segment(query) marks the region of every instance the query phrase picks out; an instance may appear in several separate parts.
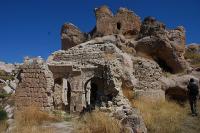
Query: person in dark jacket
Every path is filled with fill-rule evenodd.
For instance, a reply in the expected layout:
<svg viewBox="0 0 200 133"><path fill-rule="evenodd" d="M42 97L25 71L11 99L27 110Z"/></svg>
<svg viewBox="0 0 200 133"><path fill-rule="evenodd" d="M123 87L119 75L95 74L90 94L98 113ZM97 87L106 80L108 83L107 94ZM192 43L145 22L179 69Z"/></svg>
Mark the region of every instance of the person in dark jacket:
<svg viewBox="0 0 200 133"><path fill-rule="evenodd" d="M199 86L198 85L193 78L191 78L187 87L188 88L188 92L189 102L191 109L192 112L192 116L197 116L197 102L199 95Z"/></svg>

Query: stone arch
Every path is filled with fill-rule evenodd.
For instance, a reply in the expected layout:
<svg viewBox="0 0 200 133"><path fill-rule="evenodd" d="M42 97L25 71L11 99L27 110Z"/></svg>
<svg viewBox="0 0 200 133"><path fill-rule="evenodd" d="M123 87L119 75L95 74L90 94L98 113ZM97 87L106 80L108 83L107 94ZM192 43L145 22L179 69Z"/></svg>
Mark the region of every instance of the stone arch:
<svg viewBox="0 0 200 133"><path fill-rule="evenodd" d="M107 105L107 102L112 100L112 97L113 99L112 93L107 92L109 86L107 84L105 79L104 78L96 77L92 77L92 78L86 81L84 85L84 86L85 93L86 105L88 105L93 109L95 109L95 106L99 106L97 107L104 106L106 103Z"/></svg>
<svg viewBox="0 0 200 133"><path fill-rule="evenodd" d="M173 100L179 103L183 103L186 102L187 98L187 90L185 90L179 87L170 87L172 88L168 88L165 92L165 95L166 99Z"/></svg>

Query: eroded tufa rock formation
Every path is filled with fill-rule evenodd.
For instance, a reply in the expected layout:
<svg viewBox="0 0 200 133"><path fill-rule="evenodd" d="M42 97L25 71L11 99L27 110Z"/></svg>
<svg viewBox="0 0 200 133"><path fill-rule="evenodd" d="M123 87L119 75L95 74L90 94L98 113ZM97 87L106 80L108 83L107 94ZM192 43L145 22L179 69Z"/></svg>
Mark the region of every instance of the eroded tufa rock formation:
<svg viewBox="0 0 200 133"><path fill-rule="evenodd" d="M165 25L158 21L154 18L150 17L146 17L142 24L140 33L135 48L138 54L144 54L144 55L149 57L156 61L164 70L173 73L177 73L182 72L189 67L188 66L188 65L184 58L185 48L185 32L183 27L179 27L173 30L169 30L165 29Z"/></svg>
<svg viewBox="0 0 200 133"><path fill-rule="evenodd" d="M63 50L66 50L81 43L86 41L86 35L80 31L77 27L70 23L67 23L63 25L61 29L61 33L62 47Z"/></svg>

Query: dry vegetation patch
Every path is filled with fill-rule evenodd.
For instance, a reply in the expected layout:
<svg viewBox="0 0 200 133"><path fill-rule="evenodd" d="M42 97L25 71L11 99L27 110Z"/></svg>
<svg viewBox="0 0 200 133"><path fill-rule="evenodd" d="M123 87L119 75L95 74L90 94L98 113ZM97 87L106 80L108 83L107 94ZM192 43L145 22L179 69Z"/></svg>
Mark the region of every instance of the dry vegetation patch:
<svg viewBox="0 0 200 133"><path fill-rule="evenodd" d="M168 101L149 101L146 99L141 99L143 100L134 101L132 102L133 106L138 108L140 110L146 125L149 133L181 133L181 127L187 115L187 110L185 107L181 107L181 106L174 102Z"/></svg>
<svg viewBox="0 0 200 133"><path fill-rule="evenodd" d="M44 122L54 122L59 120L58 118L46 112L40 111L39 108L32 106L29 107L27 107L17 112L16 111L15 118L15 124L16 126L13 132L16 133L54 133L54 130L50 128L41 127Z"/></svg>
<svg viewBox="0 0 200 133"><path fill-rule="evenodd" d="M113 118L102 112L98 111L94 111L94 112L86 114L80 118L80 119L76 128L76 132L79 133L119 133L123 130L122 129L121 125L119 121Z"/></svg>
<svg viewBox="0 0 200 133"><path fill-rule="evenodd" d="M5 121L0 121L0 132L5 131L6 131L6 130L8 127L8 123Z"/></svg>
<svg viewBox="0 0 200 133"><path fill-rule="evenodd" d="M200 67L200 54L198 53L197 53L186 51L186 53L184 55L185 59L190 59L191 61L190 62L193 67Z"/></svg>

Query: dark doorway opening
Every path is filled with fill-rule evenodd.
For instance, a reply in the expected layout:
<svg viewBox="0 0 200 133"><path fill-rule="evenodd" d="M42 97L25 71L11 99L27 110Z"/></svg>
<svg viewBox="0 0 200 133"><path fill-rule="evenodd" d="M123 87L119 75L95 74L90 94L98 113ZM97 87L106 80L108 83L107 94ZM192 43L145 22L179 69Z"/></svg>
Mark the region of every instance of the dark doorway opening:
<svg viewBox="0 0 200 133"><path fill-rule="evenodd" d="M105 102L105 98L106 96L104 92L106 85L105 87L105 83L103 79L99 78L92 78L91 80L91 84L90 99L90 104L92 108L95 108L95 106L101 106L102 102Z"/></svg>
<svg viewBox="0 0 200 133"><path fill-rule="evenodd" d="M68 81L67 83L67 89L68 87L67 94L67 98L68 104L65 109L66 112L70 113L70 109L71 97L71 87Z"/></svg>
<svg viewBox="0 0 200 133"><path fill-rule="evenodd" d="M97 101L97 94L98 88L97 84L93 83L91 83L91 90L90 94L91 92L90 97L90 103L92 107L95 107L95 105Z"/></svg>
<svg viewBox="0 0 200 133"><path fill-rule="evenodd" d="M120 30L121 28L121 23L119 21L117 24L117 29Z"/></svg>
<svg viewBox="0 0 200 133"><path fill-rule="evenodd" d="M158 57L154 57L154 59L161 68L162 70L166 72L173 73L173 69L172 71L171 67L169 67L167 63L162 59Z"/></svg>

